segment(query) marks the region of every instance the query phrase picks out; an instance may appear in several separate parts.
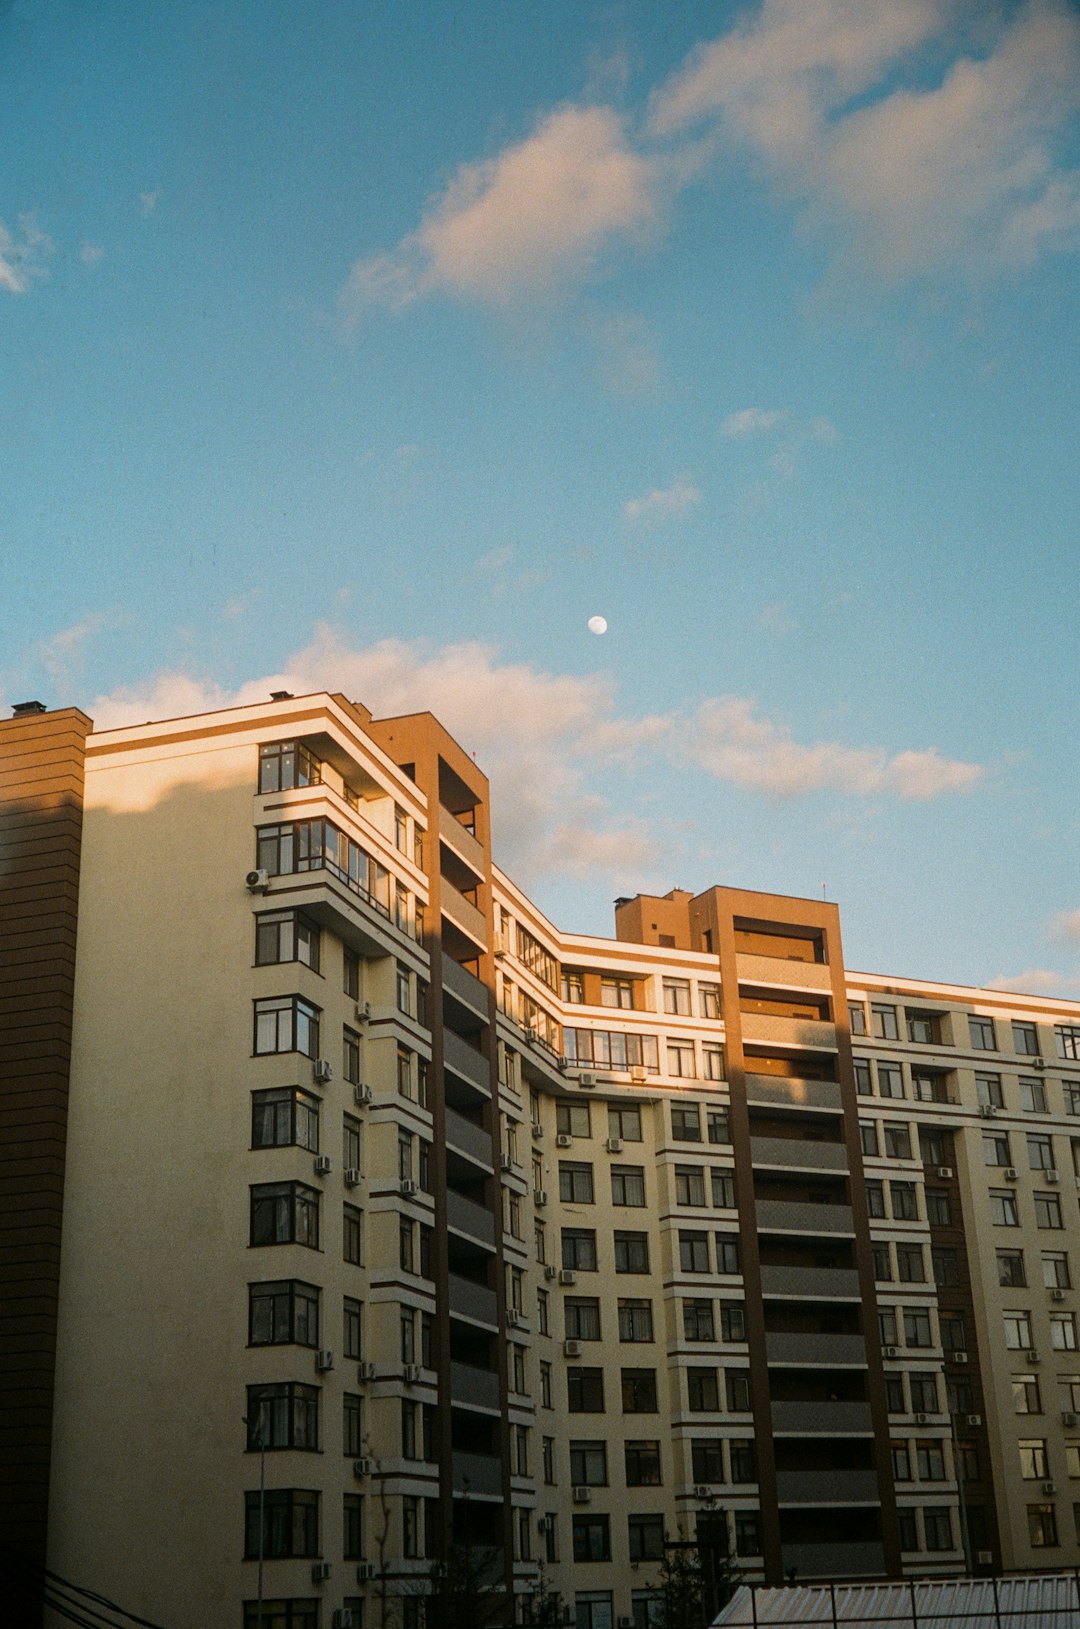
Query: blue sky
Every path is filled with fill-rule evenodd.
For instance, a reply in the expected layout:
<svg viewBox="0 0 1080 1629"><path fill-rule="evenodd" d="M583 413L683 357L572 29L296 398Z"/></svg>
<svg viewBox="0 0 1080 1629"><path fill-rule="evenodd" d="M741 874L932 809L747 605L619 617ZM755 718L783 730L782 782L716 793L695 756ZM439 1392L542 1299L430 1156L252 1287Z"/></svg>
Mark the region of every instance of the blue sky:
<svg viewBox="0 0 1080 1629"><path fill-rule="evenodd" d="M852 967L1080 995L1080 820L1075 746L1080 194L1080 13L1062 0L766 0L762 3L365 0L0 0L0 425L2 429L0 696L82 706L103 726L262 696L270 687L345 689L378 713L430 706L493 776L497 854L561 926L606 934L615 893L726 883L837 899Z"/></svg>

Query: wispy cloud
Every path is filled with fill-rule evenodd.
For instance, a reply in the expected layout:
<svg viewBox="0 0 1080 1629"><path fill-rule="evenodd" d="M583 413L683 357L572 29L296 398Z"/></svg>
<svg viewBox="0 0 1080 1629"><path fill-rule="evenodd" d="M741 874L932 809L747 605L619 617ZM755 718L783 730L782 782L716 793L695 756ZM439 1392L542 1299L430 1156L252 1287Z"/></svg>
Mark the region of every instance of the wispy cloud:
<svg viewBox="0 0 1080 1629"><path fill-rule="evenodd" d="M1058 913L1052 920L1050 924L1050 934L1056 939L1080 943L1080 908Z"/></svg>
<svg viewBox="0 0 1080 1629"><path fill-rule="evenodd" d="M119 619L111 612L94 612L86 615L76 623L54 634L32 647L31 655L54 680L69 680L77 670L87 644L103 632L119 626Z"/></svg>
<svg viewBox="0 0 1080 1629"><path fill-rule="evenodd" d="M784 422L787 417L787 409L768 410L757 407L749 407L732 412L721 422L720 435L726 439L734 439L768 433L774 430Z"/></svg>
<svg viewBox="0 0 1080 1629"><path fill-rule="evenodd" d="M1015 974L999 975L988 981L986 988L1007 992L1046 995L1074 996L1080 988L1080 973L1064 974L1058 970L1032 967Z"/></svg>
<svg viewBox="0 0 1080 1629"><path fill-rule="evenodd" d="M88 265L94 265L102 260L105 252L103 246L86 240L81 246L79 252L79 258L82 263Z"/></svg>
<svg viewBox="0 0 1080 1629"><path fill-rule="evenodd" d="M18 233L14 234L0 220L0 288L14 294L26 294L34 281L47 275L46 261L53 251L53 244L50 238L37 227L32 215L20 215Z"/></svg>
<svg viewBox="0 0 1080 1629"><path fill-rule="evenodd" d="M773 602L763 607L758 618L759 625L773 633L783 636L790 634L798 627L798 622L783 604Z"/></svg>
<svg viewBox="0 0 1080 1629"><path fill-rule="evenodd" d="M622 507L624 516L629 522L655 523L665 519L683 517L701 501L701 491L686 479L679 479L665 489L654 489L642 497L627 500Z"/></svg>
<svg viewBox="0 0 1080 1629"><path fill-rule="evenodd" d="M140 212L144 217L153 213L157 206L160 198L160 191L145 191L139 194Z"/></svg>

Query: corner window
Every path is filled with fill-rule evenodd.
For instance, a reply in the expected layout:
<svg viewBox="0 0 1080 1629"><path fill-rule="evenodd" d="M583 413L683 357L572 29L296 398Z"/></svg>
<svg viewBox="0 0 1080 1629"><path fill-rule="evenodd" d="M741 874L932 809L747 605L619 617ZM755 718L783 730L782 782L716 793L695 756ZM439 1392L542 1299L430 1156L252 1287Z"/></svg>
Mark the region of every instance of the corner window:
<svg viewBox="0 0 1080 1629"><path fill-rule="evenodd" d="M250 1245L255 1246L295 1243L317 1249L319 1244L319 1192L299 1182L280 1183L253 1185L250 1190Z"/></svg>
<svg viewBox="0 0 1080 1629"><path fill-rule="evenodd" d="M300 1281L271 1281L249 1284L249 1344L253 1346L288 1344L317 1347L319 1343L319 1291L317 1287Z"/></svg>
<svg viewBox="0 0 1080 1629"><path fill-rule="evenodd" d="M301 741L285 741L260 746L258 788L260 794L319 784L321 780L320 763Z"/></svg>
<svg viewBox="0 0 1080 1629"><path fill-rule="evenodd" d="M249 1450L289 1448L314 1451L318 1449L318 1387L292 1382L247 1386L247 1445Z"/></svg>
<svg viewBox="0 0 1080 1629"><path fill-rule="evenodd" d="M310 1558L319 1555L318 1521L319 1495L315 1490L269 1489L245 1492L245 1557L252 1560L261 1554L268 1558ZM260 1510L262 1514L261 1534L260 1538Z"/></svg>
<svg viewBox="0 0 1080 1629"><path fill-rule="evenodd" d="M319 1099L297 1086L252 1092L252 1118L251 1145L253 1149L274 1147L297 1146L317 1154L319 1146Z"/></svg>
<svg viewBox="0 0 1080 1629"><path fill-rule="evenodd" d="M259 914L256 918L255 965L269 965L299 961L314 971L319 972L320 934L318 926L297 910L285 910Z"/></svg>
<svg viewBox="0 0 1080 1629"><path fill-rule="evenodd" d="M254 1055L268 1055L297 1051L311 1058L318 1056L320 1010L298 995L261 999L254 1002Z"/></svg>

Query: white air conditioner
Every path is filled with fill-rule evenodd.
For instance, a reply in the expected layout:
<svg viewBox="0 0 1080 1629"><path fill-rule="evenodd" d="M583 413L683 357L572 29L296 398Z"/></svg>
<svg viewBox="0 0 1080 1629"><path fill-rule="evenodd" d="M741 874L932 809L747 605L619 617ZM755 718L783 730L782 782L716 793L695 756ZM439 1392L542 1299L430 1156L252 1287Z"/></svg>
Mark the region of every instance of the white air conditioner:
<svg viewBox="0 0 1080 1629"><path fill-rule="evenodd" d="M1056 1493L1056 1484L1051 1480L1046 1480L1041 1485L1042 1492L1046 1495L1052 1495Z"/></svg>
<svg viewBox="0 0 1080 1629"><path fill-rule="evenodd" d="M582 1072L578 1078L578 1083L580 1087L591 1088L595 1086L595 1077L592 1073Z"/></svg>
<svg viewBox="0 0 1080 1629"><path fill-rule="evenodd" d="M419 1191L419 1185L415 1180L409 1179L403 1179L400 1183L400 1192L403 1197L415 1197Z"/></svg>
<svg viewBox="0 0 1080 1629"><path fill-rule="evenodd" d="M1016 1168L1010 1166L1004 1168L1002 1174L1005 1180L1011 1182L1016 1182L1018 1179L1018 1172Z"/></svg>
<svg viewBox="0 0 1080 1629"><path fill-rule="evenodd" d="M618 1154L622 1152L623 1146L621 1137L609 1137L605 1142L606 1151L612 1154Z"/></svg>
<svg viewBox="0 0 1080 1629"><path fill-rule="evenodd" d="M332 1349L321 1349L317 1352L316 1361L316 1369L321 1372L332 1371L334 1364L334 1357Z"/></svg>
<svg viewBox="0 0 1080 1629"><path fill-rule="evenodd" d="M939 1179L946 1180L951 1180L955 1174L952 1167L945 1166L937 1168L936 1174Z"/></svg>
<svg viewBox="0 0 1080 1629"><path fill-rule="evenodd" d="M313 1064L313 1077L316 1082L325 1083L331 1081L333 1077L333 1071L331 1063L324 1059L316 1059Z"/></svg>
<svg viewBox="0 0 1080 1629"><path fill-rule="evenodd" d="M331 1574L331 1566L329 1562L323 1561L319 1561L314 1563L311 1569L312 1582L321 1582L330 1578Z"/></svg>
<svg viewBox="0 0 1080 1629"><path fill-rule="evenodd" d="M968 1414L965 1418L965 1423L968 1427L975 1428L981 1427L982 1423L982 1416L979 1414Z"/></svg>
<svg viewBox="0 0 1080 1629"><path fill-rule="evenodd" d="M369 1561L359 1562L356 1569L356 1577L358 1582L365 1582L374 1579L376 1575L376 1568L374 1563Z"/></svg>
<svg viewBox="0 0 1080 1629"><path fill-rule="evenodd" d="M1055 1301L1063 1301L1065 1298L1065 1290L1059 1287L1051 1290L1051 1299Z"/></svg>
<svg viewBox="0 0 1080 1629"><path fill-rule="evenodd" d="M914 1417L916 1425L926 1425L929 1419L929 1414L925 1412L917 1412Z"/></svg>
<svg viewBox="0 0 1080 1629"><path fill-rule="evenodd" d="M249 891L253 893L266 893L268 889L270 878L268 870L264 869L253 869L246 874L245 883Z"/></svg>
<svg viewBox="0 0 1080 1629"><path fill-rule="evenodd" d="M359 1185L361 1178L361 1173L359 1168L355 1167L347 1167L343 1173L344 1186L351 1188Z"/></svg>
<svg viewBox="0 0 1080 1629"><path fill-rule="evenodd" d="M575 1486L572 1492L573 1502L576 1504L588 1504L591 1500L591 1489L587 1486Z"/></svg>
<svg viewBox="0 0 1080 1629"><path fill-rule="evenodd" d="M334 1611L331 1619L332 1629L353 1629L353 1611L348 1608L339 1608Z"/></svg>
<svg viewBox="0 0 1080 1629"><path fill-rule="evenodd" d="M713 1489L710 1485L700 1484L693 1487L693 1497L700 1499L706 1499L712 1496Z"/></svg>
<svg viewBox="0 0 1080 1629"><path fill-rule="evenodd" d="M567 1133L558 1133L556 1137L556 1143L559 1148L568 1148L572 1146L573 1140L572 1136Z"/></svg>
<svg viewBox="0 0 1080 1629"><path fill-rule="evenodd" d="M993 1555L992 1551L986 1550L981 1550L976 1553L976 1564L988 1566L993 1564Z"/></svg>
<svg viewBox="0 0 1080 1629"><path fill-rule="evenodd" d="M582 1344L579 1339L564 1339L563 1348L564 1357L575 1358L580 1357L581 1353Z"/></svg>
<svg viewBox="0 0 1080 1629"><path fill-rule="evenodd" d="M534 1028L530 1027L526 1027L524 1033L526 1040L535 1044L540 1039L538 1031Z"/></svg>
<svg viewBox="0 0 1080 1629"><path fill-rule="evenodd" d="M1049 1184L1058 1184L1060 1180L1059 1172L1051 1167L1043 1170L1042 1174L1045 1181Z"/></svg>
<svg viewBox="0 0 1080 1629"><path fill-rule="evenodd" d="M958 1349L948 1354L950 1361L959 1364L966 1364L968 1361L968 1352L964 1349Z"/></svg>
<svg viewBox="0 0 1080 1629"><path fill-rule="evenodd" d="M1080 1417L1075 1411L1063 1411L1061 1416L1062 1424L1068 1427L1075 1428Z"/></svg>
<svg viewBox="0 0 1080 1629"><path fill-rule="evenodd" d="M544 1273L545 1279L554 1280L557 1276L558 1269L552 1264L547 1264L544 1269Z"/></svg>
<svg viewBox="0 0 1080 1629"><path fill-rule="evenodd" d="M353 1473L356 1478L366 1478L371 1474L372 1468L372 1460L366 1457L363 1457L353 1460Z"/></svg>
<svg viewBox="0 0 1080 1629"><path fill-rule="evenodd" d="M633 1066L630 1071L631 1081L636 1084L644 1084L647 1080L648 1076L648 1072L646 1068L642 1066Z"/></svg>
<svg viewBox="0 0 1080 1629"><path fill-rule="evenodd" d="M355 1006L355 1015L359 1020L364 1021L368 1020L372 1015L372 1005L370 1001L366 1000L359 1000Z"/></svg>
<svg viewBox="0 0 1080 1629"><path fill-rule="evenodd" d="M558 1276L560 1285L571 1286L575 1284L577 1276L575 1271L571 1269L561 1269Z"/></svg>
<svg viewBox="0 0 1080 1629"><path fill-rule="evenodd" d="M980 1114L985 1118L990 1118L994 1117L997 1111L995 1106L991 1104L984 1104L980 1106Z"/></svg>
<svg viewBox="0 0 1080 1629"><path fill-rule="evenodd" d="M1036 1069L1046 1069L1046 1063L1044 1058L1031 1056L1026 1059L1027 1065Z"/></svg>
<svg viewBox="0 0 1080 1629"><path fill-rule="evenodd" d="M897 1357L898 1353L898 1348L894 1346L888 1345L882 1347L882 1357L889 1359L893 1359Z"/></svg>
<svg viewBox="0 0 1080 1629"><path fill-rule="evenodd" d="M374 1380L376 1377L376 1367L375 1363L369 1360L364 1360L358 1363L358 1378L361 1382Z"/></svg>
<svg viewBox="0 0 1080 1629"><path fill-rule="evenodd" d="M513 1173L516 1168L512 1156L508 1154L504 1154L501 1159L501 1168L504 1173Z"/></svg>
<svg viewBox="0 0 1080 1629"><path fill-rule="evenodd" d="M354 1103L359 1106L365 1106L370 1104L373 1098L373 1094L371 1086L366 1084L355 1084L353 1093Z"/></svg>
<svg viewBox="0 0 1080 1629"><path fill-rule="evenodd" d="M329 1175L332 1169L332 1161L331 1156L324 1154L316 1156L314 1163L314 1170L317 1175Z"/></svg>
<svg viewBox="0 0 1080 1629"><path fill-rule="evenodd" d="M1036 1349L1029 1349L1026 1354L1026 1361L1031 1365L1037 1365L1041 1363L1041 1353Z"/></svg>
<svg viewBox="0 0 1080 1629"><path fill-rule="evenodd" d="M534 1205L539 1208L543 1208L548 1203L548 1194L546 1190L542 1189L536 1189L533 1196L534 1200Z"/></svg>
<svg viewBox="0 0 1080 1629"><path fill-rule="evenodd" d="M531 1133L533 1138L539 1140L543 1138L544 1134L544 1128L542 1124L534 1122L531 1127Z"/></svg>
<svg viewBox="0 0 1080 1629"><path fill-rule="evenodd" d="M407 1363L403 1365L403 1379L408 1384L415 1384L421 1379L421 1365L416 1363Z"/></svg>

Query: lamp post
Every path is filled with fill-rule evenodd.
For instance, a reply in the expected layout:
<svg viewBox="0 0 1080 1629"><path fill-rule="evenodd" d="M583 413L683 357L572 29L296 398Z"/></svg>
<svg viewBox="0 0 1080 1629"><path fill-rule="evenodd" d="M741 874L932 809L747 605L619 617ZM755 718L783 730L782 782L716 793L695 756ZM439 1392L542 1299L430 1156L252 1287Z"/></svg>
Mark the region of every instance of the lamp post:
<svg viewBox="0 0 1080 1629"><path fill-rule="evenodd" d="M243 1422L248 1429L249 1445L258 1447L260 1455L260 1471L258 1521L257 1594L256 1629L263 1629L264 1565L265 1530L264 1520L265 1504L265 1477L266 1421L264 1410L260 1407L253 1421L243 1416Z"/></svg>

